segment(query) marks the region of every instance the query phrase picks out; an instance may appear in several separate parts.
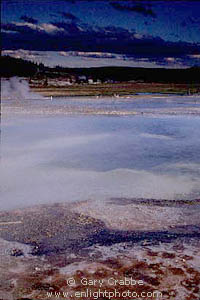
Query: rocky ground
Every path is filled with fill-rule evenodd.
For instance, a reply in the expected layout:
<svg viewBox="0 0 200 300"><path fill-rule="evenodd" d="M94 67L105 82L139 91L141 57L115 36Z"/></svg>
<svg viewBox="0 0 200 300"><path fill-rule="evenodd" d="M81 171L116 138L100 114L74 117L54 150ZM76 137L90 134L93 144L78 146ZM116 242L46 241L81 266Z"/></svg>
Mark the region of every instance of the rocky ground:
<svg viewBox="0 0 200 300"><path fill-rule="evenodd" d="M108 209L104 210L104 219L101 215L101 210L97 207L99 214L95 217L94 203L89 201L73 204L63 204L45 205L7 212L0 212L0 243L1 247L0 266L0 299L7 300L32 299L87 299L135 299L128 297L127 292L137 295L137 299L145 299L140 295L148 295L147 299L168 299L199 300L200 286L200 227L197 223L184 225L180 215L177 219L177 225L173 224L174 213L168 223L166 216L168 208L171 214L175 204L167 202L163 209L163 204L157 200L146 200L138 204L139 199L124 199L124 205L119 205L118 213L113 213L113 224L108 215ZM160 228L156 227L156 222L148 223L149 230L138 230L138 224L145 224L145 216L150 215L150 209L154 210L154 220L158 212L163 216L163 224L158 222ZM187 203L179 201L175 209L179 209L183 206L198 206L199 199ZM127 278L143 282L143 285L124 284L123 280ZM130 215L123 216L123 210L130 211ZM116 221L122 213L118 229ZM120 199L110 199L116 204ZM99 291L108 293L106 295L98 294ZM129 222L129 226L126 231L124 228ZM117 284L111 284L115 279ZM121 295L115 295L117 290ZM74 281L70 284L72 277ZM156 294L156 291L163 294ZM116 210L116 205L112 211ZM141 212L135 208L140 208Z"/></svg>

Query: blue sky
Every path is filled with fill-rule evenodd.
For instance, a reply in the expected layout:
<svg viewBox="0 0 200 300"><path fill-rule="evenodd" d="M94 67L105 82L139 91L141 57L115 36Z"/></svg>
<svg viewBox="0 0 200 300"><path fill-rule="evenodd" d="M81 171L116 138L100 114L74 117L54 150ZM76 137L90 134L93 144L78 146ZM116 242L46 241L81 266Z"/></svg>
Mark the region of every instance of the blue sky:
<svg viewBox="0 0 200 300"><path fill-rule="evenodd" d="M3 50L12 50L19 55L19 48L27 51L43 51L42 57L46 64L64 64L77 61L90 65L123 65L130 61L131 65L151 66L184 67L195 65L199 65L200 57L200 1L139 1L129 0L125 1L107 0L98 1L94 0L28 0L2 0L2 24ZM113 53L117 56L109 57L97 55L91 56L88 52ZM32 52L32 59L36 61L39 55L33 59L34 55ZM47 50L49 55L44 55ZM62 52L66 55L58 54Z"/></svg>

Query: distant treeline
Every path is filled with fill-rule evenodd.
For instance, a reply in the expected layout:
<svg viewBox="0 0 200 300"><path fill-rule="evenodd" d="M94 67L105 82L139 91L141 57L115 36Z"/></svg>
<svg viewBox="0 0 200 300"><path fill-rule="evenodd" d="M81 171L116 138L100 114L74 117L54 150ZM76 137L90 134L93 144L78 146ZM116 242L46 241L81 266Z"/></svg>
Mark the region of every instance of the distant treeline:
<svg viewBox="0 0 200 300"><path fill-rule="evenodd" d="M175 69L153 68L145 68L123 67L97 67L99 68L69 69L68 68L68 72L84 75L95 79L99 79L102 81L111 80L120 82L127 81L136 81L149 83L153 82L158 83L200 83L200 67L194 67L186 69Z"/></svg>
<svg viewBox="0 0 200 300"><path fill-rule="evenodd" d="M17 58L13 58L9 56L2 56L1 60L0 77L12 77L12 76L29 77L63 77L68 75L81 76L83 75L94 79L99 79L103 82L110 80L114 82L132 81L166 83L200 83L200 67L193 67L186 69L176 69L154 68L144 68L122 67L108 67L86 68L65 68L58 66L54 68L47 67L40 63L40 64L35 63L21 59Z"/></svg>
<svg viewBox="0 0 200 300"><path fill-rule="evenodd" d="M16 76L25 77L34 76L34 73L35 75L39 67L35 63L21 59L15 58L8 56L1 56L1 61L0 76L3 77L9 77Z"/></svg>

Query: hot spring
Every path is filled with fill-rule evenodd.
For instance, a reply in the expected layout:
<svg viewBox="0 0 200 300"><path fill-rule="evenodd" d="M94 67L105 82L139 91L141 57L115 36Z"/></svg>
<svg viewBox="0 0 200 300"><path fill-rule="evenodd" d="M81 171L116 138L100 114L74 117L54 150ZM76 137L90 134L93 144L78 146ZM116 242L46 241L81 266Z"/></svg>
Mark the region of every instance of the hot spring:
<svg viewBox="0 0 200 300"><path fill-rule="evenodd" d="M10 94L10 100L2 101L1 142L1 210L10 209L44 203L65 202L71 202L91 199L101 201L113 197L124 198L150 198L167 200L186 199L194 199L199 197L200 187L200 135L199 131L200 125L199 111L200 101L199 97L169 96L148 96L124 98L55 98L51 100L30 94L27 90L19 92L24 86L17 83L19 97L12 93L12 81L6 95Z"/></svg>

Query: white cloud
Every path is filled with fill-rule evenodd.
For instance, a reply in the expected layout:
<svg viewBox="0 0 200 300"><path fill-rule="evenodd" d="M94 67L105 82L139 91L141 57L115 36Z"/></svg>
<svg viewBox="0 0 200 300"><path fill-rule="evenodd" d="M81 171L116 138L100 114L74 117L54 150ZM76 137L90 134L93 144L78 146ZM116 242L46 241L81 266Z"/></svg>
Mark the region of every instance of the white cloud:
<svg viewBox="0 0 200 300"><path fill-rule="evenodd" d="M72 51L64 52L66 51L61 51L58 53L62 56L76 56L83 57L100 58L112 58L123 59L123 56L125 55L114 54L116 53L102 52L88 52L76 51Z"/></svg>
<svg viewBox="0 0 200 300"><path fill-rule="evenodd" d="M48 57L47 53L44 53L40 51L33 51L21 49L17 49L19 50L3 50L2 52L2 56L8 55L15 58L20 58L22 59L35 61L39 59L40 59L45 56L46 58Z"/></svg>
<svg viewBox="0 0 200 300"><path fill-rule="evenodd" d="M21 58L26 60L30 60L39 63L43 63L48 66L53 67L57 65L65 67L88 67L113 66L119 66L142 67L154 67L177 68L185 68L189 66L188 62L183 59L171 57L167 57L159 60L155 58L141 57L133 57L120 54L105 52L94 52L72 51L33 51L27 50L20 49L16 50L3 50L1 55L8 55L17 58Z"/></svg>
<svg viewBox="0 0 200 300"><path fill-rule="evenodd" d="M57 53L61 56L69 56L69 54L70 52L61 51Z"/></svg>
<svg viewBox="0 0 200 300"><path fill-rule="evenodd" d="M62 32L65 30L63 28L59 28L56 26L52 24L44 23L38 26L47 33L51 33L49 34L53 33Z"/></svg>
<svg viewBox="0 0 200 300"><path fill-rule="evenodd" d="M45 32L49 34L55 34L53 33L63 32L64 30L64 28L60 28L52 24L48 23L43 23L39 25L30 23L28 22L13 22L11 23L17 26L23 27L27 27L33 30L41 31Z"/></svg>
<svg viewBox="0 0 200 300"><path fill-rule="evenodd" d="M144 35L136 33L132 36L134 36L134 38L139 39L143 39L144 37Z"/></svg>
<svg viewBox="0 0 200 300"><path fill-rule="evenodd" d="M28 27L34 30L38 30L39 25L38 27L38 25L26 22L13 22L11 23L17 26L23 27L25 27L23 26Z"/></svg>
<svg viewBox="0 0 200 300"><path fill-rule="evenodd" d="M15 34L19 32L12 30L6 30L1 28L1 32L4 33L11 34Z"/></svg>
<svg viewBox="0 0 200 300"><path fill-rule="evenodd" d="M188 57L196 59L200 59L200 54L196 54L192 55L188 55Z"/></svg>
<svg viewBox="0 0 200 300"><path fill-rule="evenodd" d="M172 63L176 61L177 60L173 57L166 57L165 60L166 61L170 63L171 61Z"/></svg>

